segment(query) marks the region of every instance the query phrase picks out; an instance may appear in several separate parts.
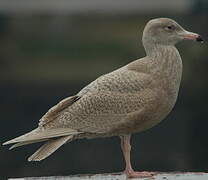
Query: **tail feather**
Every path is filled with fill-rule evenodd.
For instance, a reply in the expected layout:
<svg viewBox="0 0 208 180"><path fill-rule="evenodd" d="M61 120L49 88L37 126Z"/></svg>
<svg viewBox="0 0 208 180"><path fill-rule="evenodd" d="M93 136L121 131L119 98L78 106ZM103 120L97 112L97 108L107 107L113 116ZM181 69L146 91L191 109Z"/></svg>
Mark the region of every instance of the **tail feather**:
<svg viewBox="0 0 208 180"><path fill-rule="evenodd" d="M72 140L73 136L74 135L70 135L68 136L60 137L56 139L52 139L50 140L38 149L33 155L28 158L28 161L40 161L44 159L50 155L54 152L60 147L67 142L67 141Z"/></svg>

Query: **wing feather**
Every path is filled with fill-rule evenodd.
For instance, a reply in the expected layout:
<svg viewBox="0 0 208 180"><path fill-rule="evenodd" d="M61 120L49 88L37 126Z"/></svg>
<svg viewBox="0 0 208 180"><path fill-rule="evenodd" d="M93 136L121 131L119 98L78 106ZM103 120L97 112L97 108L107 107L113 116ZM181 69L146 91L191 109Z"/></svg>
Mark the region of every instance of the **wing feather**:
<svg viewBox="0 0 208 180"><path fill-rule="evenodd" d="M80 98L79 96L73 96L66 98L61 101L56 105L54 106L50 109L48 111L44 116L40 119L39 126L43 126L48 123L52 121L57 118L61 111L62 111L66 108L70 106Z"/></svg>

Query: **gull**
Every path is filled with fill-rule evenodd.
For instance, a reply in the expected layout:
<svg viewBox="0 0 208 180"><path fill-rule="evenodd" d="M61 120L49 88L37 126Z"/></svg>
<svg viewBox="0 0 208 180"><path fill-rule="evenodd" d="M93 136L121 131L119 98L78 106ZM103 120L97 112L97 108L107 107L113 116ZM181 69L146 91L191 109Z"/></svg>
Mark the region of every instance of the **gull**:
<svg viewBox="0 0 208 180"><path fill-rule="evenodd" d="M132 169L130 158L130 153L131 147L130 142L131 134L144 131L151 128L160 122L170 113L176 102L180 85L182 73L182 61L179 53L175 46L176 43L183 40L193 40L203 42L201 35L187 31L174 20L167 18L157 18L149 21L146 25L143 32L142 42L146 53L145 57L134 61L114 71L99 77L88 85L75 95L66 98L50 109L40 120L37 128L28 133L4 143L3 145L15 143L10 149L21 146L39 142L46 142L33 155L28 158L29 161L39 161L44 159L50 155L64 144L77 139L85 138L89 139L91 138L119 136L121 140L121 146L126 166L124 172L129 178L140 177L148 177L154 174L151 172L137 172Z"/></svg>

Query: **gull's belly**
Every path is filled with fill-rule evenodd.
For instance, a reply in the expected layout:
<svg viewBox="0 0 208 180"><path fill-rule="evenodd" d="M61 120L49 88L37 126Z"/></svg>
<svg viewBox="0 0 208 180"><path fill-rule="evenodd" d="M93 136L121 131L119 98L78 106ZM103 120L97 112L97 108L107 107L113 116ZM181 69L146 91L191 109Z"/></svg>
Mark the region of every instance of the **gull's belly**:
<svg viewBox="0 0 208 180"><path fill-rule="evenodd" d="M149 105L148 103L141 112L141 110L139 110L131 114L130 117L131 120L129 122L133 121L132 122L131 128L127 128L125 133L134 133L144 131L151 128L159 123L170 113L174 106L177 99L177 94L171 95L171 96L164 92L160 92L160 99L156 99L154 104Z"/></svg>

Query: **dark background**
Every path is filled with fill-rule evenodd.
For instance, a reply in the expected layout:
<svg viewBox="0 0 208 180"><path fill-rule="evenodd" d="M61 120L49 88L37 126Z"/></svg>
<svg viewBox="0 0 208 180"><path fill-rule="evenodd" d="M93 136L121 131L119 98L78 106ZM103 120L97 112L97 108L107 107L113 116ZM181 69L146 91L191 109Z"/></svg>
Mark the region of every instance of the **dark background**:
<svg viewBox="0 0 208 180"><path fill-rule="evenodd" d="M158 17L167 17L175 19L187 30L199 33L207 39L208 20L207 5L204 1L197 1L192 8L183 13L146 11L146 13L132 12L124 13L91 11L80 13L64 13L19 11L15 12L0 11L0 107L1 111L0 144L6 141L29 131L36 127L39 119L49 108L65 97L75 94L82 88L97 77L111 71L145 55L141 41L142 32L147 20ZM142 133L133 135L132 142L132 162L135 169L151 171L207 171L208 165L208 143L207 139L208 117L208 81L208 46L207 41L203 44L187 41L177 45L183 60L184 68L180 92L176 106L167 118L161 123L152 129ZM0 178L11 177L63 175L86 173L98 173L123 171L124 166L120 146L120 142L118 137L111 138L75 141L64 146L46 160L39 162L27 162L27 157L33 153L41 144L36 144L23 147L10 151L4 146L0 146Z"/></svg>

